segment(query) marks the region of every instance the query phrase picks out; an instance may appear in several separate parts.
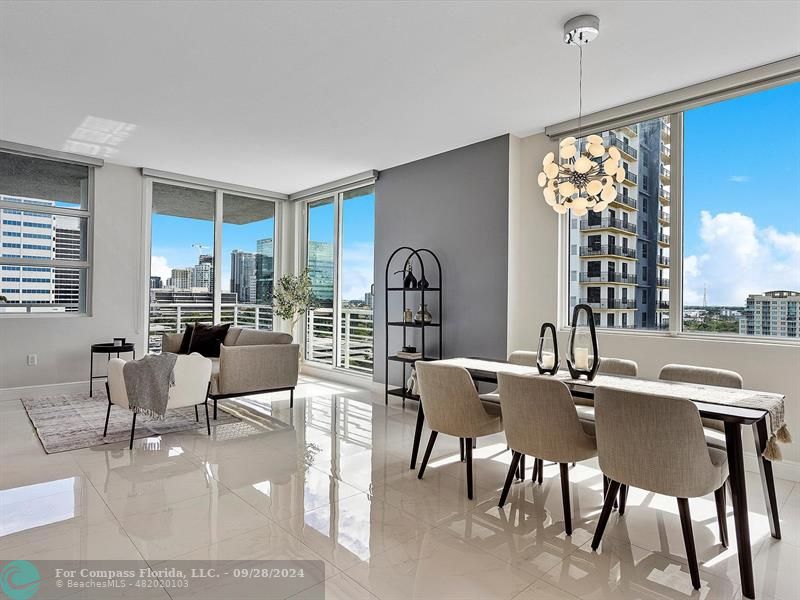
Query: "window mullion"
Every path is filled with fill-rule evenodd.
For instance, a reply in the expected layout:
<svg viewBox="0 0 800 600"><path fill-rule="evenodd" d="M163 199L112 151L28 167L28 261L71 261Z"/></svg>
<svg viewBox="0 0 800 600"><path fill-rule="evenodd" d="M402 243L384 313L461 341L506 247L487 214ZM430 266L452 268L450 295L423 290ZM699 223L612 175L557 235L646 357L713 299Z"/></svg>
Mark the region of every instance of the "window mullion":
<svg viewBox="0 0 800 600"><path fill-rule="evenodd" d="M223 190L217 189L215 193L215 200L213 258L213 267L212 271L213 279L213 323L217 324L221 322L221 306L222 292L221 288L222 278L221 260L222 254L223 203Z"/></svg>
<svg viewBox="0 0 800 600"><path fill-rule="evenodd" d="M683 329L683 229L684 222L683 167L683 112L670 115L671 130L670 139L671 154L670 197L671 224L670 231L670 321L669 330L672 335L678 335Z"/></svg>

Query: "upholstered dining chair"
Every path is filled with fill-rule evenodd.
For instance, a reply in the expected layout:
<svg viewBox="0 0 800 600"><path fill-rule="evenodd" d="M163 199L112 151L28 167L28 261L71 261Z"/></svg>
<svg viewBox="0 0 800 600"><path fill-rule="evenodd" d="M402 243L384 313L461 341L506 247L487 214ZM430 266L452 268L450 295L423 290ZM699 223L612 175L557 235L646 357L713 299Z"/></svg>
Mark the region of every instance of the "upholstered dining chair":
<svg viewBox="0 0 800 600"><path fill-rule="evenodd" d="M415 363L420 390L420 399L426 421L431 429L431 433L417 477L422 479L437 437L440 432L463 440L467 477L467 494L469 499L473 499L473 471L472 459L473 439L498 433L503 429L499 405L482 402L468 371L462 367L419 361Z"/></svg>
<svg viewBox="0 0 800 600"><path fill-rule="evenodd" d="M726 452L707 446L698 409L691 401L599 387L595 391L595 421L597 446L600 469L610 480L599 520L592 543L592 550L598 549L620 486L624 484L661 494L676 497L678 505L692 584L695 589L701 588L688 499L720 492L729 476Z"/></svg>
<svg viewBox="0 0 800 600"><path fill-rule="evenodd" d="M498 373L498 379L502 413L507 442L513 453L511 463L498 506L504 505L521 457L527 454L541 459L559 463L560 469L565 528L567 535L572 535L571 508L569 490L569 464L597 456L595 438L579 420L570 391L562 381L536 375L519 375Z"/></svg>

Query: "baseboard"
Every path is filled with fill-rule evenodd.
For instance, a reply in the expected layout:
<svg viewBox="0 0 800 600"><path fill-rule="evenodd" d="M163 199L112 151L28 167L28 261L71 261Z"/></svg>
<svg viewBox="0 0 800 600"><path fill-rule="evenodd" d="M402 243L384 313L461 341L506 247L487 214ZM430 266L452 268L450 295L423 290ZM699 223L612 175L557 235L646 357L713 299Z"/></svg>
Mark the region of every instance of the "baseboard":
<svg viewBox="0 0 800 600"><path fill-rule="evenodd" d="M800 482L800 462L789 460L773 461L773 473L775 478L796 482ZM744 462L746 471L758 473L759 469L756 454L744 452Z"/></svg>
<svg viewBox="0 0 800 600"><path fill-rule="evenodd" d="M38 398L67 393L73 394L87 391L88 387L88 381L47 384L9 388L0 388L0 402L18 400L22 398ZM93 381L93 390L95 391L104 389L104 381Z"/></svg>

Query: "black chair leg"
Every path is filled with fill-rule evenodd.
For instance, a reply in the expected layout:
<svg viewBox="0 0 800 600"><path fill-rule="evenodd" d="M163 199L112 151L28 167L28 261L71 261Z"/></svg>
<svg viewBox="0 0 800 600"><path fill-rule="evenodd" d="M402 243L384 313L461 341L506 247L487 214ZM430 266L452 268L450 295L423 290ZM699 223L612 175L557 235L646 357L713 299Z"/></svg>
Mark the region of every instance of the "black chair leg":
<svg viewBox="0 0 800 600"><path fill-rule="evenodd" d="M428 462L433 449L434 445L438 432L432 431L425 451L418 475L418 479L422 479Z"/></svg>
<svg viewBox="0 0 800 600"><path fill-rule="evenodd" d="M204 404L206 420L207 424L207 430L209 437L211 434L209 415L208 408L208 403L207 398Z"/></svg>
<svg viewBox="0 0 800 600"><path fill-rule="evenodd" d="M197 405L195 405L194 410L195 408L195 412L196 422L199 422L199 415Z"/></svg>
<svg viewBox="0 0 800 600"><path fill-rule="evenodd" d="M538 459L534 457L533 461L532 474L531 483L536 482L538 473Z"/></svg>
<svg viewBox="0 0 800 600"><path fill-rule="evenodd" d="M523 454L521 454L519 463L518 464L518 472L519 470L518 479L522 481L525 479L526 460L526 456Z"/></svg>
<svg viewBox="0 0 800 600"><path fill-rule="evenodd" d="M719 489L715 491L715 496L717 515L719 528L720 540L721 545L726 548L728 547L728 534L726 512L726 481Z"/></svg>
<svg viewBox="0 0 800 600"><path fill-rule="evenodd" d="M569 481L569 467L568 463L560 463L560 473L562 492L562 498L564 515L565 531L568 536L571 536L572 532L571 507L570 504Z"/></svg>
<svg viewBox="0 0 800 600"><path fill-rule="evenodd" d="M512 459L502 492L498 506L503 507L505 503L516 473L517 473L518 465L521 457L520 453L513 451L512 455Z"/></svg>
<svg viewBox="0 0 800 600"><path fill-rule="evenodd" d="M290 393L290 408L293 408L294 396L294 388L291 388Z"/></svg>
<svg viewBox="0 0 800 600"><path fill-rule="evenodd" d="M543 459L538 459L538 471L537 475L538 479L538 483L540 486L543 482Z"/></svg>
<svg viewBox="0 0 800 600"><path fill-rule="evenodd" d="M459 438L460 452L460 461L463 462L465 461L465 451L464 438Z"/></svg>
<svg viewBox="0 0 800 600"><path fill-rule="evenodd" d="M626 506L626 502L628 493L628 486L623 483L620 487L619 495L618 508L620 515L624 515Z"/></svg>
<svg viewBox="0 0 800 600"><path fill-rule="evenodd" d="M106 437L109 422L111 406L112 406L110 399L109 399L105 421L104 431L103 433L103 437Z"/></svg>
<svg viewBox="0 0 800 600"><path fill-rule="evenodd" d="M129 446L129 450L132 450L133 446L134 437L137 413L133 412L130 440Z"/></svg>
<svg viewBox="0 0 800 600"><path fill-rule="evenodd" d="M591 545L592 550L596 551L600 544L606 526L611 513L617 495L620 487L620 483L612 480L608 480L608 488L605 495L603 506Z"/></svg>
<svg viewBox="0 0 800 600"><path fill-rule="evenodd" d="M217 420L218 415L217 398L214 398L214 402L213 419L216 420Z"/></svg>
<svg viewBox="0 0 800 600"><path fill-rule="evenodd" d="M473 445L473 438L467 438L465 446L467 477L467 491L468 499L473 500L473 471L472 467Z"/></svg>
<svg viewBox="0 0 800 600"><path fill-rule="evenodd" d="M699 590L701 586L693 533L689 506L689 502L687 498L677 498L685 546L693 588Z"/></svg>

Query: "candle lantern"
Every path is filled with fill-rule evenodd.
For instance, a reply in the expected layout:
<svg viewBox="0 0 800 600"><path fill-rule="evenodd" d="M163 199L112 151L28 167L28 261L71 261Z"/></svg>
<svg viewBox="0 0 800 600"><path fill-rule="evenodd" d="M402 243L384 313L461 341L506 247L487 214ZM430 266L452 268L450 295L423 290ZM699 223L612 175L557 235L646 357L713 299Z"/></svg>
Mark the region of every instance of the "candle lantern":
<svg viewBox="0 0 800 600"><path fill-rule="evenodd" d="M584 377L589 381L594 379L600 364L593 312L590 306L586 304L580 304L574 307L566 355L568 368L573 379Z"/></svg>
<svg viewBox="0 0 800 600"><path fill-rule="evenodd" d="M545 323L541 325L537 357L537 367L540 374L547 374L554 375L558 370L560 366L559 356L555 326L551 323Z"/></svg>

